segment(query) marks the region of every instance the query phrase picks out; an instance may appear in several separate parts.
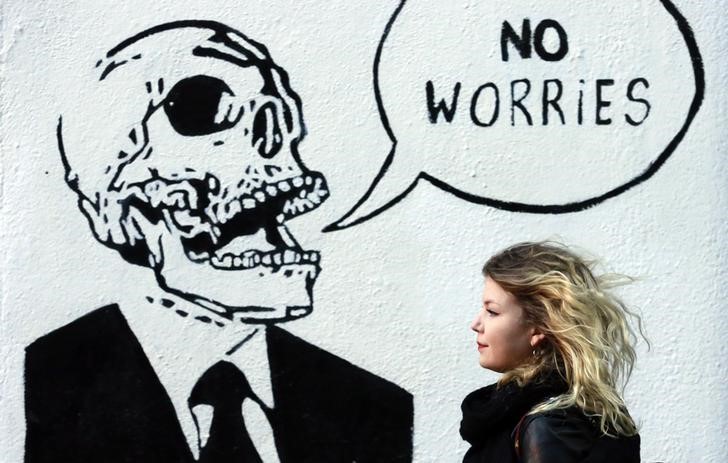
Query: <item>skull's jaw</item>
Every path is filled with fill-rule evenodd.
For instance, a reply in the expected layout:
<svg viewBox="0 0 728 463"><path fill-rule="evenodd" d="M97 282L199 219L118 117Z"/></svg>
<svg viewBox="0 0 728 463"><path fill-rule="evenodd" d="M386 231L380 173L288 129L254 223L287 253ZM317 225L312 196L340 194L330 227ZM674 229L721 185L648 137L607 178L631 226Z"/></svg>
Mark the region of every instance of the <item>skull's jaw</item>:
<svg viewBox="0 0 728 463"><path fill-rule="evenodd" d="M250 323L269 323L285 321L303 317L311 313L313 306L313 286L320 270L317 252L288 249L255 254L261 256L257 264L253 265L254 260L238 256L220 260L215 257L200 261L191 260L178 237L164 231L158 235L158 251L161 255L154 268L158 284L163 290L196 304L225 319ZM305 256L317 262L304 261Z"/></svg>
<svg viewBox="0 0 728 463"><path fill-rule="evenodd" d="M128 212L126 220L145 242L150 252L149 262L162 289L203 307L224 319L263 323L290 320L311 313L313 285L320 270L318 251L304 251L285 226L286 219L311 211L328 196L323 177L315 172L278 182L276 186L265 184L248 194L219 201L217 188L206 190L209 180L200 184L187 180L172 181L161 179L146 184L125 202Z"/></svg>
<svg viewBox="0 0 728 463"><path fill-rule="evenodd" d="M227 320L249 323L271 323L287 321L303 317L311 313L313 309L313 287L320 268L314 265L294 264L271 268L226 271L223 279L217 274L205 276L210 271L209 267L197 272L202 274L198 278L210 278L199 282L195 276L193 283L180 269L168 269L154 273L161 289L202 307ZM245 305L240 305L239 301L245 301ZM213 268L212 272L222 272Z"/></svg>

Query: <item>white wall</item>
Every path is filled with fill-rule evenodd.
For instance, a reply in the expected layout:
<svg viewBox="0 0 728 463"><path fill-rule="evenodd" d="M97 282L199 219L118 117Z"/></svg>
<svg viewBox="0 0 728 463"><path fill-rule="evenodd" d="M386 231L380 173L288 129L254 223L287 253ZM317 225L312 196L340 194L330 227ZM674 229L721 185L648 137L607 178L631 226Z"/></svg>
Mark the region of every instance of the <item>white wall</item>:
<svg viewBox="0 0 728 463"><path fill-rule="evenodd" d="M33 340L95 308L135 296L155 283L148 269L127 265L115 252L98 244L77 208L75 195L65 184L55 136L57 119L71 100L85 98L78 76L89 71L98 56L125 38L154 25L178 19L208 19L224 22L267 46L275 60L287 70L302 101L309 135L299 148L306 164L326 174L332 195L321 208L290 223L302 243L323 253L323 270L315 288L315 309L311 315L287 325L288 330L410 391L415 397L415 462L457 462L467 448L459 437L460 402L466 393L497 378L478 367L469 323L478 307L482 263L493 252L516 241L555 237L598 254L610 269L640 278L621 294L642 313L652 349L640 343L637 367L626 392L629 409L641 425L643 462L720 462L728 452L723 432L728 426L726 371L728 318L724 312L728 225L725 151L727 140L726 2L679 1L675 4L692 27L705 65L705 100L682 141L660 169L648 180L587 210L563 214L538 214L509 211L464 201L423 181L399 203L363 224L324 234L319 230L343 216L368 189L392 146L381 124L373 91L372 64L382 33L399 2L231 2L2 2L1 86L2 90L2 287L0 351L3 462L23 460L23 348ZM383 49L381 91L403 163L383 189L381 204L404 189L421 169L473 195L540 205L582 200L614 187L645 169L655 159L683 122L696 85L684 43L660 2L643 0L629 4L565 6L560 2L454 2L446 8L436 2L410 2L392 28L392 47ZM578 79L649 77L651 114L641 127L631 128L620 118L626 102L614 102L614 125L599 128L591 120L583 125L509 126L506 112L492 128L474 128L462 104L453 124L432 126L427 120L424 91L428 77L443 84L462 78L463 94L488 81L506 82L528 75L536 81L554 76L573 86ZM499 58L497 29L504 19L518 21L526 12L533 18L557 18L569 32L570 53L562 62L545 65L536 59L503 63Z"/></svg>

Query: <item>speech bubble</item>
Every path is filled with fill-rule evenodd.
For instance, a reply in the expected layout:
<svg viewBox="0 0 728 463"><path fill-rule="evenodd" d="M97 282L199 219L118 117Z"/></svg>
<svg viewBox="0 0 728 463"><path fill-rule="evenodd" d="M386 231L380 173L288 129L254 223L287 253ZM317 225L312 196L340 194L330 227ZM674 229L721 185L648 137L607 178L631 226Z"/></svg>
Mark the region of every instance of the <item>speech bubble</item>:
<svg viewBox="0 0 728 463"><path fill-rule="evenodd" d="M564 214L587 209L622 193L652 177L681 143L704 98L704 73L701 55L688 22L670 1L604 3L598 0L584 0L577 5L556 0L528 1L420 1L411 3L402 0L386 25L374 59L373 85L381 121L393 145L369 188L348 213L323 229L330 232L360 224L396 205L423 180L466 201L515 212Z"/></svg>

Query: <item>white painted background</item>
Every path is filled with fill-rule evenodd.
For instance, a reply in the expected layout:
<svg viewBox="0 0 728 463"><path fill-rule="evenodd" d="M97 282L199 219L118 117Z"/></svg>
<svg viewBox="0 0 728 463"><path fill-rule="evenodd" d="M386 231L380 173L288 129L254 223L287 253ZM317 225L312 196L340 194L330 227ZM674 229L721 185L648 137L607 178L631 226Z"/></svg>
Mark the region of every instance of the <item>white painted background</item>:
<svg viewBox="0 0 728 463"><path fill-rule="evenodd" d="M318 230L344 214L370 185L390 147L373 98L371 65L382 30L398 2L293 1L31 2L2 1L1 100L2 134L2 290L0 348L1 382L0 462L22 461L24 430L22 374L23 348L38 337L102 305L138 296L155 284L150 270L130 265L95 241L70 189L65 186L55 138L55 124L67 98L84 98L75 75L90 68L101 53L125 38L154 25L176 19L208 19L221 21L267 45L274 59L289 72L293 88L301 95L309 135L300 147L304 162L327 175L332 195L321 208L289 223L305 247L322 250L323 271L315 287L315 309L311 316L286 325L290 331L408 389L415 397L415 462L456 462L467 448L458 436L459 403L466 393L497 378L479 368L469 323L478 307L481 263L493 252L516 241L558 237L602 257L609 269L640 277L640 281L621 292L627 301L642 312L652 350L640 343L637 367L626 393L628 407L641 425L643 462L722 462L728 452L724 431L728 426L727 346L724 340L728 319L725 314L728 220L726 169L728 66L726 62L726 1L704 2L681 0L676 4L692 25L705 62L706 97L689 133L670 159L653 178L622 195L587 211L563 215L518 214L470 204L423 183L395 207L367 223L339 232L323 234ZM684 53L653 15L659 2L643 0L610 7L605 16L627 9L656 34L639 69L661 69ZM568 18L573 36L598 28L599 17L592 12L581 22L579 7L555 7L546 13L542 2L521 2L557 19ZM558 181L570 188L606 178L602 170L588 173L577 172ZM498 164L484 160L478 173L503 180L513 166L506 160ZM506 184L515 191L538 196L542 182ZM418 10L413 19L425 19L436 7L412 0ZM649 150L666 141L658 136L637 140ZM668 83L688 67L654 76ZM492 131L495 141L512 136L506 127ZM562 76L579 72L579 62L566 64ZM556 137L565 151L574 148L571 137ZM411 64L425 56L414 40ZM406 104L406 90L389 105ZM455 34L468 29L458 22L449 28ZM631 54L630 41L624 41L625 55ZM675 106L687 96L674 94ZM471 11L485 11L470 1ZM616 67L630 62L614 58ZM468 62L472 51L461 51Z"/></svg>

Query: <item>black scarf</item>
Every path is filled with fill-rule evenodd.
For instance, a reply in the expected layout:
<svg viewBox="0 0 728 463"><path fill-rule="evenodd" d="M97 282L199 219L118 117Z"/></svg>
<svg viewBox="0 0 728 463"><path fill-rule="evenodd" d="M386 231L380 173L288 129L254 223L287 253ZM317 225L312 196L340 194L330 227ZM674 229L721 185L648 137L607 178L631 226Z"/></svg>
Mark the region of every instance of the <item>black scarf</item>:
<svg viewBox="0 0 728 463"><path fill-rule="evenodd" d="M489 435L505 430L512 431L523 416L533 407L553 397L566 393L568 389L568 385L556 371L536 378L523 387L519 387L514 380L498 388L496 383L474 391L466 396L461 405L463 416L460 427L460 433L463 439L473 445L481 443Z"/></svg>

